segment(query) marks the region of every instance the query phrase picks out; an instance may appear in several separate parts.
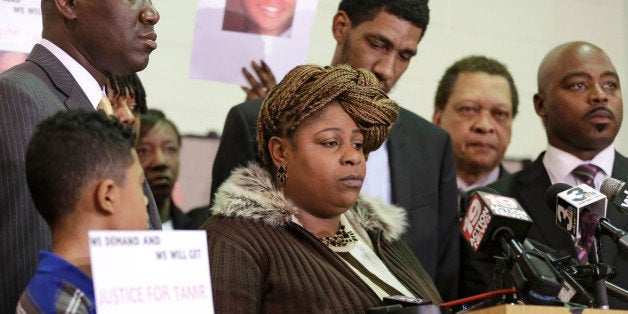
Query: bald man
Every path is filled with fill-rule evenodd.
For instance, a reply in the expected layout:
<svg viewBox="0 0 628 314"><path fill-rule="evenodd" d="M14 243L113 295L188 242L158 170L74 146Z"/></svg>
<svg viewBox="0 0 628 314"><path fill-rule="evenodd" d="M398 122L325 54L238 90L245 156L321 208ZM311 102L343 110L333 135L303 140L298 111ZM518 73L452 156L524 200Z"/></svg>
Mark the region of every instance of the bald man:
<svg viewBox="0 0 628 314"><path fill-rule="evenodd" d="M542 243L556 250L566 250L575 258L579 257L572 237L555 224L555 209L547 207L544 196L546 191L552 184L561 182L573 185L585 184L585 180L572 172L583 163L593 170L593 185L598 190L604 178L611 177L628 182L628 159L616 151L613 144L622 122L622 98L617 71L607 54L597 46L586 42L570 42L554 48L545 56L538 70L538 92L533 96L534 107L545 127L548 144L547 148L530 167L496 182L491 186L502 194L516 198L529 213L534 222L528 233L528 238ZM602 255L605 262L615 267L618 275L609 281L628 289L628 262L617 255L617 247L609 237L604 237ZM618 227L628 231L628 216L621 214L612 204L607 207L607 218ZM628 309L628 303L609 296L610 308Z"/></svg>

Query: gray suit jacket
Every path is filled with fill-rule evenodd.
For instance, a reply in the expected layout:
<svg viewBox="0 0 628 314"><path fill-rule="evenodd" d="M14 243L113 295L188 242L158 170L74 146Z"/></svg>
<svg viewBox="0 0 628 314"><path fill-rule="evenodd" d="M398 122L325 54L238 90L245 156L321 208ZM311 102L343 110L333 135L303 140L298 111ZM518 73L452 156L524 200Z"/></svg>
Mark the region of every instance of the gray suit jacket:
<svg viewBox="0 0 628 314"><path fill-rule="evenodd" d="M403 238L434 281L444 300L451 300L457 297L457 289L459 262L459 246L456 178L450 137L446 132L410 111L400 107L399 118L393 126L387 143L388 147L393 203L407 210L409 227ZM257 159L256 124L262 100L258 99L240 104L230 110L224 126L221 142L213 165L212 178L212 196L236 167L245 165L248 161Z"/></svg>
<svg viewBox="0 0 628 314"><path fill-rule="evenodd" d="M95 110L86 95L70 73L54 55L41 45L36 45L28 56L27 61L0 74L0 178L0 240L0 313L13 313L20 295L36 271L38 250L49 249L51 244L50 232L44 220L40 216L35 208L27 187L24 163L24 159L27 143L37 124L49 116L61 110L80 109ZM159 215L149 188L145 183L145 192L149 199L149 216L155 229L161 229Z"/></svg>

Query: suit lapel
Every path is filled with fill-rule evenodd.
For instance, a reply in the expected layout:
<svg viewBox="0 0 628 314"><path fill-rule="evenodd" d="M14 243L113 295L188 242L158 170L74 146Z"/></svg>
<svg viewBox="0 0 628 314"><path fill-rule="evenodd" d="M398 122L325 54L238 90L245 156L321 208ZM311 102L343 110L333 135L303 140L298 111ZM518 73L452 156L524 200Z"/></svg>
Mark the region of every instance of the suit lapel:
<svg viewBox="0 0 628 314"><path fill-rule="evenodd" d="M397 121L393 124L387 144L391 184L392 198L393 203L403 207L407 208L409 201L405 196L411 195L411 178L409 174L413 173L411 168L412 164L404 161L404 157L410 152L406 152L406 146L403 140L403 117L400 115Z"/></svg>
<svg viewBox="0 0 628 314"><path fill-rule="evenodd" d="M505 176L510 175L511 173L507 171L501 163L499 165L499 172L498 179L500 179Z"/></svg>
<svg viewBox="0 0 628 314"><path fill-rule="evenodd" d="M612 224L624 230L628 230L628 216L620 212L615 206L611 204L609 199L608 202L606 216ZM611 177L622 181L626 182L628 178L628 159L616 152L615 153L615 158L613 166L613 171ZM609 237L605 236L603 239L604 256L603 254L604 261L610 264L613 264L617 257L617 246Z"/></svg>
<svg viewBox="0 0 628 314"><path fill-rule="evenodd" d="M566 249L574 256L576 253L571 236L566 232L558 227L555 222L555 213L554 209L548 207L545 201L545 193L551 182L542 162L542 154L536 161L527 168L523 170L516 180L514 193L517 199L530 215L534 222L529 231L528 237L534 240L540 241L557 250Z"/></svg>
<svg viewBox="0 0 628 314"><path fill-rule="evenodd" d="M615 152L615 161L614 161L612 177L614 178L625 182L628 181L628 159L617 152Z"/></svg>
<svg viewBox="0 0 628 314"><path fill-rule="evenodd" d="M66 96L66 100L62 100L68 109L77 109L81 108L91 110L95 110L95 109L80 86L72 76L68 69L62 64L60 60L53 55L48 49L38 44L36 44L27 59L33 62L43 69L49 76L53 86L55 88Z"/></svg>

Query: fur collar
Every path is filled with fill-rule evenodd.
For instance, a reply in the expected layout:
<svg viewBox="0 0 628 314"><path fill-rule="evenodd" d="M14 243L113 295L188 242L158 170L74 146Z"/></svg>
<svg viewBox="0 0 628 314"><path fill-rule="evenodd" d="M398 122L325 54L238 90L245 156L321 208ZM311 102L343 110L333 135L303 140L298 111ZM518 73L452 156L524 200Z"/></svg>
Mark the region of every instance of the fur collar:
<svg viewBox="0 0 628 314"><path fill-rule="evenodd" d="M293 215L298 211L297 207L276 188L268 172L255 163L250 163L247 167L234 170L228 180L223 183L216 193L213 209L213 215L226 217L247 219L261 222L273 227L283 227L290 223ZM361 225L369 232L381 231L383 239L390 241L399 239L407 227L406 214L405 210L395 206L389 205L360 196L355 205L349 209Z"/></svg>

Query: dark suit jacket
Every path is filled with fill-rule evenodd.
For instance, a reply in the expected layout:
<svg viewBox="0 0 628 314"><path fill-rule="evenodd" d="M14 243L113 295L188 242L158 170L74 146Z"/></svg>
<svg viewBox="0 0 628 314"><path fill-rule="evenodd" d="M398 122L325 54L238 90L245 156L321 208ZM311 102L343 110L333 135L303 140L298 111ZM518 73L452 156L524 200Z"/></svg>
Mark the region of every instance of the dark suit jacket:
<svg viewBox="0 0 628 314"><path fill-rule="evenodd" d="M487 256L480 253L475 253L465 239L460 234L460 265L459 288L458 295L462 298L486 292L489 288L488 283L490 283L492 279L493 268L492 258L491 256ZM500 163L498 180L511 174ZM461 208L461 213L463 217L466 210L466 208ZM489 265L485 267L480 267L483 265ZM482 269L482 271L478 271L478 269Z"/></svg>
<svg viewBox="0 0 628 314"><path fill-rule="evenodd" d="M446 132L406 109L400 107L399 118L391 130L388 146L393 203L407 209L409 226L404 239L418 258L437 286L444 300L456 299L459 258L458 213L456 203L456 178L450 137ZM212 180L212 196L234 168L245 165L248 161L257 159L256 126L262 99L241 103L231 109L226 120L221 141L213 167Z"/></svg>
<svg viewBox="0 0 628 314"><path fill-rule="evenodd" d="M569 251L575 257L576 252L571 237L555 224L555 209L549 208L545 201L545 192L551 185L551 181L543 164L541 155L529 167L513 175L504 178L490 185L503 195L514 197L530 215L534 222L529 231L527 238L544 244L557 251L564 250ZM628 289L628 262L622 259L617 253L617 247L609 237L604 236L602 245L604 262L616 267L617 276L609 281ZM614 161L612 177L624 181L628 180L628 159L616 152ZM612 204L607 207L607 218L617 227L627 230L628 226L628 216L621 214ZM609 296L610 307L628 309L628 303L623 302Z"/></svg>
<svg viewBox="0 0 628 314"><path fill-rule="evenodd" d="M61 110L80 109L95 110L89 100L70 73L55 56L42 46L36 45L25 62L0 74L0 178L0 212L2 216L0 220L0 288L0 313L13 313L20 295L36 271L38 250L51 248L50 230L35 208L27 187L24 164L24 159L27 143L37 124L49 116ZM160 221L152 195L148 189L150 215L152 224L160 229Z"/></svg>
<svg viewBox="0 0 628 314"><path fill-rule="evenodd" d="M209 210L205 207L197 208L185 213L179 208L171 201L170 209L171 211L171 217L173 225L173 229L178 230L198 230L203 223L209 218Z"/></svg>

